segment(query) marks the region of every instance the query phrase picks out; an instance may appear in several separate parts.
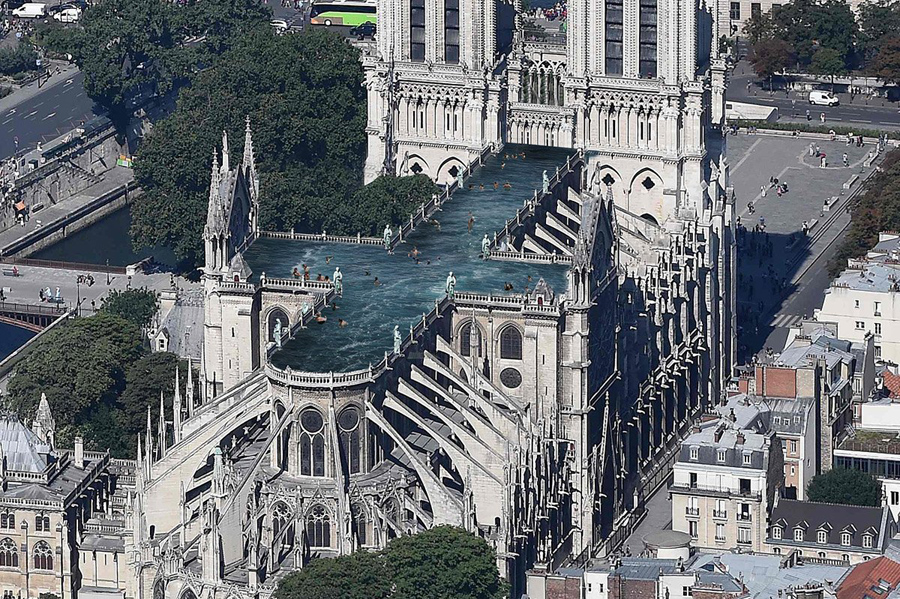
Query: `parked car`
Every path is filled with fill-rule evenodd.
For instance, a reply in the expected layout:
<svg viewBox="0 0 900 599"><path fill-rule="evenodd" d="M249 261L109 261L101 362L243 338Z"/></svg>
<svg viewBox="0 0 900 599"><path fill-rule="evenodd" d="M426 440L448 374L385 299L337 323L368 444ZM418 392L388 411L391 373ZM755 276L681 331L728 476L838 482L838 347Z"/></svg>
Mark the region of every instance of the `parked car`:
<svg viewBox="0 0 900 599"><path fill-rule="evenodd" d="M810 104L817 105L832 106L836 106L840 103L839 99L830 92L819 90L814 90L809 92L808 100Z"/></svg>
<svg viewBox="0 0 900 599"><path fill-rule="evenodd" d="M374 38L376 31L376 24L370 21L366 21L360 25L350 28L350 36L355 36L360 40L367 38Z"/></svg>
<svg viewBox="0 0 900 599"><path fill-rule="evenodd" d="M24 18L42 18L46 16L46 4L40 3L30 3L30 2L22 5L12 11L13 17Z"/></svg>
<svg viewBox="0 0 900 599"><path fill-rule="evenodd" d="M275 29L277 33L282 33L286 32L289 28L287 21L280 19L272 19L271 24Z"/></svg>
<svg viewBox="0 0 900 599"><path fill-rule="evenodd" d="M80 18L82 13L81 9L69 7L71 8L65 8L53 15L54 19L62 23L76 23Z"/></svg>

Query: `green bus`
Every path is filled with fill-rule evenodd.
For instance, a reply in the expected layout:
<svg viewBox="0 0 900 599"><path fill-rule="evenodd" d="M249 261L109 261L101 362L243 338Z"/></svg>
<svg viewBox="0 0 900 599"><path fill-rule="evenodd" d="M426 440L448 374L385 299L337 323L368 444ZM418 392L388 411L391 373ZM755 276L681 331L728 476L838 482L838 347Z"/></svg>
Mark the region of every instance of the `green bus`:
<svg viewBox="0 0 900 599"><path fill-rule="evenodd" d="M314 2L311 7L310 20L311 24L329 26L333 25L352 26L358 26L367 22L376 23L376 4L372 2L367 2L351 0L345 1L334 1Z"/></svg>

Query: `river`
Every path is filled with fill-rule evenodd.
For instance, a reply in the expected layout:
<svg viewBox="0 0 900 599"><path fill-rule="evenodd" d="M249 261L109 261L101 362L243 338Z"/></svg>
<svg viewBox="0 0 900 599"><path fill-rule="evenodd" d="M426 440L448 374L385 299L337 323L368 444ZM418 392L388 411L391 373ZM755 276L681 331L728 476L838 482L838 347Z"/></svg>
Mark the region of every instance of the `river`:
<svg viewBox="0 0 900 599"><path fill-rule="evenodd" d="M32 255L32 258L78 262L93 264L105 264L108 259L110 265L119 266L128 266L152 255L157 262L174 265L176 261L173 252L168 248L163 247L145 248L136 252L132 246L129 231L131 224L130 207L126 206L82 230L72 234L59 242Z"/></svg>
<svg viewBox="0 0 900 599"><path fill-rule="evenodd" d="M36 334L29 330L4 323L0 323L0 362L24 344Z"/></svg>

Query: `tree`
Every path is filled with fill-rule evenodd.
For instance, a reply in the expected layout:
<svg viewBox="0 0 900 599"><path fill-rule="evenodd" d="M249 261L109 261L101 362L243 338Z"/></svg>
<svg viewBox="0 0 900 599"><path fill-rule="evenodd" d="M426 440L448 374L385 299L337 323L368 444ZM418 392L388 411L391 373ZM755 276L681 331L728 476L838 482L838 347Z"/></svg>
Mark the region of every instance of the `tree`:
<svg viewBox="0 0 900 599"><path fill-rule="evenodd" d="M881 505L882 495L881 482L870 474L853 469L836 468L824 473L814 476L807 489L810 501L851 505L876 507Z"/></svg>
<svg viewBox="0 0 900 599"><path fill-rule="evenodd" d="M134 324L117 316L100 313L93 317L77 319L51 331L41 338L27 360L20 363L9 383L7 391L9 407L24 418L32 418L42 393L46 393L57 424L57 441L62 445L71 443L80 426L89 421L100 406L114 406L125 385L125 370L144 353L141 331Z"/></svg>
<svg viewBox="0 0 900 599"><path fill-rule="evenodd" d="M181 389L182 407L186 401L184 385L186 384L188 363L172 353L164 352L156 352L144 356L129 366L125 374L125 387L118 402L119 412L119 434L127 437L126 446L131 450L135 448L137 434L142 433L146 427L147 407L151 409L151 420L155 428L159 415L159 399L163 396L167 419L171 421L174 393L175 371L178 367Z"/></svg>
<svg viewBox="0 0 900 599"><path fill-rule="evenodd" d="M412 599L501 599L508 595L507 585L500 579L496 563L496 554L484 540L459 528L448 526L439 526L415 535L393 539L383 551L371 553L363 552L339 558L315 560L305 568L289 575L280 583L275 595L277 599Z"/></svg>
<svg viewBox="0 0 900 599"><path fill-rule="evenodd" d="M253 0L194 0L184 3L174 3L167 0L105 0L85 12L80 28L66 33L50 33L47 38L48 48L58 52L71 54L85 76L85 90L91 98L110 112L110 116L121 126L125 124L131 113L130 101L140 95L164 95L191 75L197 68L207 65L241 33L268 24L271 12L260 3ZM195 40L187 45L188 38Z"/></svg>
<svg viewBox="0 0 900 599"><path fill-rule="evenodd" d="M761 41L754 46L751 61L755 71L760 78L769 79L770 90L773 90L773 79L775 74L786 69L794 60L793 50L787 42L781 39L775 38Z"/></svg>
<svg viewBox="0 0 900 599"><path fill-rule="evenodd" d="M900 37L892 37L883 40L880 48L871 65L869 70L870 74L881 79L886 83L891 84L896 84L900 83Z"/></svg>
<svg viewBox="0 0 900 599"><path fill-rule="evenodd" d="M107 313L118 316L142 328L146 328L159 309L158 294L154 291L143 288L142 289L112 290L102 301L101 310Z"/></svg>
<svg viewBox="0 0 900 599"><path fill-rule="evenodd" d="M391 596L391 585L383 553L361 551L351 555L328 559L316 559L303 568L289 575L279 584L275 594L276 599L386 599Z"/></svg>
<svg viewBox="0 0 900 599"><path fill-rule="evenodd" d="M888 40L897 37L897 33L900 29L900 6L892 0L877 0L873 2L863 2L859 7L859 23L860 33L858 37L859 48L867 61L871 61Z"/></svg>
<svg viewBox="0 0 900 599"><path fill-rule="evenodd" d="M886 230L900 230L900 150L895 149L888 153L880 164L880 172L867 183L865 192L853 207L849 231L835 255L829 263L829 274L834 277L845 268L847 259L864 256L877 241L879 232Z"/></svg>
<svg viewBox="0 0 900 599"><path fill-rule="evenodd" d="M832 93L834 90L834 77L848 72L843 58L838 51L830 48L820 48L813 56L810 66L810 71L815 74L829 76L831 81Z"/></svg>
<svg viewBox="0 0 900 599"><path fill-rule="evenodd" d="M499 578L495 553L484 540L456 527L439 526L416 535L403 537L393 540L385 550L385 557L395 591L394 596L409 599L453 598L458 599L499 599L507 596L506 584Z"/></svg>
<svg viewBox="0 0 900 599"><path fill-rule="evenodd" d="M209 68L193 77L191 87L181 90L175 114L157 124L144 141L136 158L135 177L145 191L132 206L132 239L137 246L168 245L186 267L198 266L202 255L202 233L205 222L212 151L221 145L222 130L228 131L233 165L240 157L246 116L250 115L255 150L262 181L261 226L278 230L296 229L352 233L345 204L361 183L365 151L365 92L359 52L333 31L315 30L277 37L269 26L243 36Z"/></svg>
<svg viewBox="0 0 900 599"><path fill-rule="evenodd" d="M756 43L760 43L767 39L781 39L789 44L800 66L809 65L815 53L822 48L829 48L838 52L845 62L849 62L853 54L857 30L855 18L848 4L842 0L795 0L780 7L767 19L760 16L760 34L767 33Z"/></svg>
<svg viewBox="0 0 900 599"><path fill-rule="evenodd" d="M12 75L36 69L36 63L38 56L31 44L21 43L17 47L12 47L0 48L0 74L5 75Z"/></svg>
<svg viewBox="0 0 900 599"><path fill-rule="evenodd" d="M765 40L770 40L777 37L777 31L771 10L770 12L760 12L752 15L746 22L744 26L744 33L751 46L755 46Z"/></svg>
<svg viewBox="0 0 900 599"><path fill-rule="evenodd" d="M348 233L359 232L368 236L378 235L383 228L384 224L405 222L419 206L440 190L427 175L414 175L406 177L383 176L355 192L349 202L340 207L342 213L339 228Z"/></svg>

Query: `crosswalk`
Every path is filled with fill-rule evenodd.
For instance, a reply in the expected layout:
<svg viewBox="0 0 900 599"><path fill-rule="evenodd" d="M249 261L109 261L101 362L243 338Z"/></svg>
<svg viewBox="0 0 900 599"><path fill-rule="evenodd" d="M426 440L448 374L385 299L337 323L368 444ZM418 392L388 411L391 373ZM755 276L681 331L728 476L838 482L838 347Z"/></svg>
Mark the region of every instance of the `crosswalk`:
<svg viewBox="0 0 900 599"><path fill-rule="evenodd" d="M772 321L771 326L778 328L789 328L795 325L802 320L802 316L791 314L776 314Z"/></svg>

